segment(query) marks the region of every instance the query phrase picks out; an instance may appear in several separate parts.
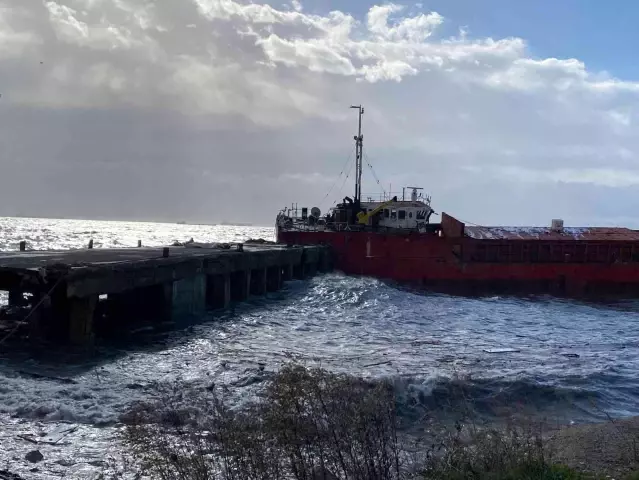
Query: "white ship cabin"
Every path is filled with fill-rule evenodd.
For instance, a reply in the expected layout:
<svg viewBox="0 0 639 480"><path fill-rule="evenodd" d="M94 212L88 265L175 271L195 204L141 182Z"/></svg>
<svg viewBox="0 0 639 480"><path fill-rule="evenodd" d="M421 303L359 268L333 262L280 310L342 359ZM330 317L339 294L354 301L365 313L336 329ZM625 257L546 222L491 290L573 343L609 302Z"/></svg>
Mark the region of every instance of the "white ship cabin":
<svg viewBox="0 0 639 480"><path fill-rule="evenodd" d="M366 210L367 217L365 225L372 226L377 226L389 228L408 229L415 229L420 225L429 222L433 211L429 205L422 201L399 201L395 202L362 202L361 207ZM378 215L375 211L381 208Z"/></svg>
<svg viewBox="0 0 639 480"><path fill-rule="evenodd" d="M383 202L365 201L361 202L361 206L365 214L359 217L360 224L389 228L408 229L414 229L424 224L429 223L431 216L434 212L430 205L430 197L424 197L417 191L422 189L416 187L407 187L413 190L409 199L381 201Z"/></svg>

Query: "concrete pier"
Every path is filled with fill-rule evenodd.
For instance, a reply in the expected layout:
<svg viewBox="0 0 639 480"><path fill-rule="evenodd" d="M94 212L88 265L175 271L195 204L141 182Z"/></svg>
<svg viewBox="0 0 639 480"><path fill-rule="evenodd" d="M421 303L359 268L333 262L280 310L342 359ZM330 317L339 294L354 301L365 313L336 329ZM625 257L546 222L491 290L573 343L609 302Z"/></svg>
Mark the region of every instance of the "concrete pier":
<svg viewBox="0 0 639 480"><path fill-rule="evenodd" d="M324 246L292 247L268 245L246 245L242 248L222 248L215 246L112 249L91 249L68 251L40 251L0 252L0 290L8 290L11 306L39 303L38 308L30 317L30 329L33 334L78 345L92 344L95 336L96 317L99 316L100 324L116 331L125 328L129 320L159 322L203 313L208 309L226 309L231 303L244 301L251 295L261 295L279 290L285 281L310 275L319 270L326 271L331 252ZM32 294L29 301L23 297L25 293Z"/></svg>

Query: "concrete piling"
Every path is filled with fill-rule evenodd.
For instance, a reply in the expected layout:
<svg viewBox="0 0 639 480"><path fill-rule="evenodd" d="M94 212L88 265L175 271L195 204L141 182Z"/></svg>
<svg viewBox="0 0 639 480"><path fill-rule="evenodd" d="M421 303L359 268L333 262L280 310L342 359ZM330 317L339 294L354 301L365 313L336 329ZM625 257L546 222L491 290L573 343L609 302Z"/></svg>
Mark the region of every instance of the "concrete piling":
<svg viewBox="0 0 639 480"><path fill-rule="evenodd" d="M98 295L93 295L81 298L69 298L69 328L68 339L71 344L87 346L92 344L94 340L93 327L94 315L95 309L98 299Z"/></svg>
<svg viewBox="0 0 639 480"><path fill-rule="evenodd" d="M305 275L312 276L316 275L316 274L318 270L318 264L316 263L309 263L304 265Z"/></svg>
<svg viewBox="0 0 639 480"><path fill-rule="evenodd" d="M294 268L292 264L287 264L289 265L284 265L282 268L282 281L290 281L294 279L293 272Z"/></svg>
<svg viewBox="0 0 639 480"><path fill-rule="evenodd" d="M251 275L250 294L255 295L263 295L267 290L267 268L259 268L251 270Z"/></svg>
<svg viewBox="0 0 639 480"><path fill-rule="evenodd" d="M244 301L249 297L251 289L251 270L242 270L241 271L233 272L231 275L231 297L233 301L239 302Z"/></svg>
<svg viewBox="0 0 639 480"><path fill-rule="evenodd" d="M42 321L43 317L42 313L44 309L38 308L31 311L28 318L29 326L29 336L32 340L43 338L43 323ZM42 298L41 296L35 297L34 295L32 307L38 304Z"/></svg>
<svg viewBox="0 0 639 480"><path fill-rule="evenodd" d="M174 320L174 311L173 307L174 301L174 281L167 281L161 285L157 292L159 298L160 320L164 322L170 322Z"/></svg>
<svg viewBox="0 0 639 480"><path fill-rule="evenodd" d="M226 273L222 274L208 276L207 283L207 307L215 309L225 309L230 305L231 299L231 274Z"/></svg>
<svg viewBox="0 0 639 480"><path fill-rule="evenodd" d="M173 320L192 315L199 315L205 312L207 304L207 279L206 275L200 274L189 278L185 278L172 282L171 314Z"/></svg>
<svg viewBox="0 0 639 480"><path fill-rule="evenodd" d="M303 280L305 277L305 264L301 263L293 266L293 277L298 280Z"/></svg>
<svg viewBox="0 0 639 480"><path fill-rule="evenodd" d="M282 278L281 273L282 275L282 270L280 266L275 266L267 268L267 283L266 287L268 292L275 292L281 288Z"/></svg>
<svg viewBox="0 0 639 480"><path fill-rule="evenodd" d="M42 322L42 328L45 337L60 342L70 342L70 298L67 294L66 288L66 284L63 280L57 287L52 290L47 298L46 303L41 310ZM41 293L46 295L45 291Z"/></svg>

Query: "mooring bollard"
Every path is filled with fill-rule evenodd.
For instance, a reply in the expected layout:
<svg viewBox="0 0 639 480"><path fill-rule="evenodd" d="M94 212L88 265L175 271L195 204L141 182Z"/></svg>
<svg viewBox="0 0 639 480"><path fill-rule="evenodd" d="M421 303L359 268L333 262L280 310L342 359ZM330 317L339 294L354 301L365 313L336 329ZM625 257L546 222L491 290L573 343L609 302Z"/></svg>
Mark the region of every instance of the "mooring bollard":
<svg viewBox="0 0 639 480"><path fill-rule="evenodd" d="M142 241L140 240L138 240L138 245L137 243L138 248L142 247Z"/></svg>
<svg viewBox="0 0 639 480"><path fill-rule="evenodd" d="M94 242L93 239L90 239L88 246L89 249L93 249Z"/></svg>
<svg viewBox="0 0 639 480"><path fill-rule="evenodd" d="M163 258L168 258L169 256L169 249L168 247L164 247L162 253Z"/></svg>
<svg viewBox="0 0 639 480"><path fill-rule="evenodd" d="M19 250L22 251L26 251L26 241L22 240L24 241L20 241L19 246Z"/></svg>

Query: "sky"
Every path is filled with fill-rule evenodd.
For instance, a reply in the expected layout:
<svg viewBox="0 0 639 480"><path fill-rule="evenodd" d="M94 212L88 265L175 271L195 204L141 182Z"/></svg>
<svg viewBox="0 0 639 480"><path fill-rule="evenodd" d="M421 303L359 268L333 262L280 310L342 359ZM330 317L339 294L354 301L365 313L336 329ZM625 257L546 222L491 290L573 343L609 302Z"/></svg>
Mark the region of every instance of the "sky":
<svg viewBox="0 0 639 480"><path fill-rule="evenodd" d="M639 33L632 22L639 14L637 2L615 2L614 8L594 0L515 2L508 0L435 0L418 3L332 2L327 0L256 3L240 0L0 0L0 215L208 222L232 221L271 225L278 211L293 202L324 211L354 191L352 167L357 118L350 104L364 105L364 196L416 184L432 197L433 207L469 223L489 225L548 225L556 217L573 226L600 225L639 226L639 116L639 67L634 60Z"/></svg>

